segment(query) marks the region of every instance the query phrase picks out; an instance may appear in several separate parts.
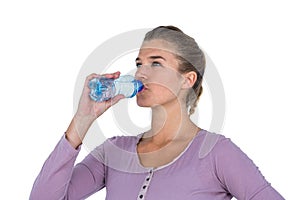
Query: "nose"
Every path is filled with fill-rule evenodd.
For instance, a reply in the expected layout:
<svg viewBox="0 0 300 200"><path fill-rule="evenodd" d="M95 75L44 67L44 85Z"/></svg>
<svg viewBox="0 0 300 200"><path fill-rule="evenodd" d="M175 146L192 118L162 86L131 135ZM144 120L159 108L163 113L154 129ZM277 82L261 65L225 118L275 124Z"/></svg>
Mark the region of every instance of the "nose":
<svg viewBox="0 0 300 200"><path fill-rule="evenodd" d="M147 67L148 66L141 65L137 70L135 74L136 79L140 80L144 81L143 80L147 79L147 73L148 75L147 70L148 72Z"/></svg>

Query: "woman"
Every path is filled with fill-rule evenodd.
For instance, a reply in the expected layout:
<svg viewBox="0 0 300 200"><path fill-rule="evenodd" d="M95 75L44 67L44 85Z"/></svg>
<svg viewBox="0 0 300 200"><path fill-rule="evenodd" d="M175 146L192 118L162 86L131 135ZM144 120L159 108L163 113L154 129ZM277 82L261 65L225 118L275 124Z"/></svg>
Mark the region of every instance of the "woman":
<svg viewBox="0 0 300 200"><path fill-rule="evenodd" d="M147 33L145 37L136 60L136 78L142 81L144 85L143 91L137 94L137 104L142 107L150 107L152 111L151 129L137 136L112 137L92 151L83 161L74 167L74 163L79 152L82 141L92 123L110 107L124 97L119 95L106 102L93 102L89 97L88 81L100 75L94 74L87 77L77 111L66 132L45 163L34 184L31 194L31 199L83 199L106 187L106 199L111 200L127 199L169 200L225 200L234 197L238 199L250 199L254 200L265 199L275 200L283 198L264 178L252 161L234 144L224 136L212 133L200 128L191 121L190 116L194 111L202 91L202 79L205 68L205 57L195 41L177 28L172 26L158 27ZM109 78L119 78L120 72L104 75Z"/></svg>

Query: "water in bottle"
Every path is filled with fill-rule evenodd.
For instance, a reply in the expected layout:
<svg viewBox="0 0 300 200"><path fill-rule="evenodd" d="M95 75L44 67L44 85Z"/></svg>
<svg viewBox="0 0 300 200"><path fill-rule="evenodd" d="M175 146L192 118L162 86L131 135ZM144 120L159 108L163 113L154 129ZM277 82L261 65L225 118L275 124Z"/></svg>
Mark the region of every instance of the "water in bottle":
<svg viewBox="0 0 300 200"><path fill-rule="evenodd" d="M97 78L92 79L89 83L89 88L91 89L90 94L91 99L95 101L100 102L105 101L119 94L123 94L125 97L130 98L134 96L144 88L143 83L140 81L135 79L133 76L129 75L123 75L125 76L121 76L117 79L112 79L103 77Z"/></svg>

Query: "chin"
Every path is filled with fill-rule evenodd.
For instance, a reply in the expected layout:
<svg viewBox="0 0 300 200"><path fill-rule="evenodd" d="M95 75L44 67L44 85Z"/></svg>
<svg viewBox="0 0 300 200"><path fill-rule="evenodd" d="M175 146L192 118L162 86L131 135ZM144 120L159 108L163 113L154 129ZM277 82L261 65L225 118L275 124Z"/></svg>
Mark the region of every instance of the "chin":
<svg viewBox="0 0 300 200"><path fill-rule="evenodd" d="M148 103L144 101L141 101L137 100L137 105L141 107L150 107L152 106Z"/></svg>
<svg viewBox="0 0 300 200"><path fill-rule="evenodd" d="M146 98L141 96L137 96L136 102L138 106L143 107L150 107L154 104L150 102L149 103L149 98Z"/></svg>

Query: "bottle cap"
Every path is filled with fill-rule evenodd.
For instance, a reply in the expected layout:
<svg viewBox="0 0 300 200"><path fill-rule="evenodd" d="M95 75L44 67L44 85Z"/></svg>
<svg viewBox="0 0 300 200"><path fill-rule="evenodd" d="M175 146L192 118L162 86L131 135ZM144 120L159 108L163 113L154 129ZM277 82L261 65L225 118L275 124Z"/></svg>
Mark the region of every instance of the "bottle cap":
<svg viewBox="0 0 300 200"><path fill-rule="evenodd" d="M144 87L143 83L139 80L136 80L137 84L137 88L138 88L137 92L140 92Z"/></svg>
<svg viewBox="0 0 300 200"><path fill-rule="evenodd" d="M133 97L144 88L144 87L143 83L139 80L134 79L132 82L134 83L134 91L130 97L131 99Z"/></svg>

